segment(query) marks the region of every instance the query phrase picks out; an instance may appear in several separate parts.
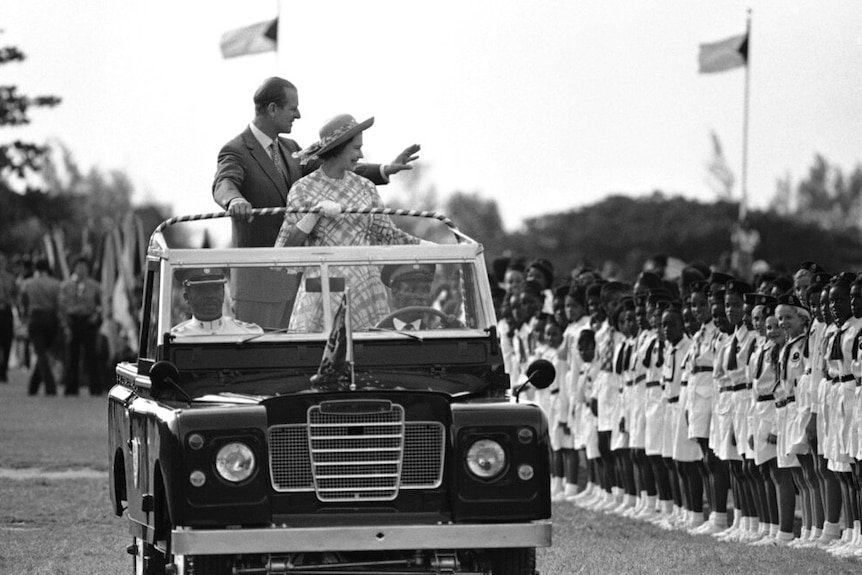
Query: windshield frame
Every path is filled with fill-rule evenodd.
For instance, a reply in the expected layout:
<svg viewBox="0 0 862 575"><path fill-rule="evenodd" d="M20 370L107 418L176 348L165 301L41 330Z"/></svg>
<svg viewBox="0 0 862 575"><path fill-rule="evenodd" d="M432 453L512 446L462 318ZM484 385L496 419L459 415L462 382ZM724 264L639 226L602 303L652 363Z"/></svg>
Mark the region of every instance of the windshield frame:
<svg viewBox="0 0 862 575"><path fill-rule="evenodd" d="M431 330L421 332L423 338L464 337L487 337L487 330L497 324L481 245L476 243L449 244L370 246L338 246L318 247L193 249L163 248L150 253L148 260L160 260L160 272L159 344L172 327L171 304L173 292L176 288L173 278L177 270L205 267L262 267L285 268L317 265L323 274L330 266L345 265L381 265L393 263L419 263L458 264L472 269L473 278L465 278L464 289L472 288L476 328ZM257 337L254 341L311 341L326 340L331 329L333 312L328 297L324 297L324 331L317 333L285 333L273 332ZM384 330L355 332L357 339L366 340L389 339L407 336L397 331ZM216 336L197 336L192 339L196 343L239 341L246 339L248 335ZM322 288L324 296L329 295L329 282L323 281ZM193 338L175 338L171 340L177 343Z"/></svg>

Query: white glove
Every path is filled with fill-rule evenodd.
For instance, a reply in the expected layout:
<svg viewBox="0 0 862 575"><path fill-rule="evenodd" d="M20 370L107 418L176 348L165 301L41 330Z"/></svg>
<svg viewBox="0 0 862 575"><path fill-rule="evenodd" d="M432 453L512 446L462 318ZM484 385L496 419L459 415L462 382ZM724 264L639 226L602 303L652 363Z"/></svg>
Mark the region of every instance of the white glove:
<svg viewBox="0 0 862 575"><path fill-rule="evenodd" d="M338 203L328 200L321 200L314 208L321 208L323 216L334 219L338 218L341 214L341 207Z"/></svg>

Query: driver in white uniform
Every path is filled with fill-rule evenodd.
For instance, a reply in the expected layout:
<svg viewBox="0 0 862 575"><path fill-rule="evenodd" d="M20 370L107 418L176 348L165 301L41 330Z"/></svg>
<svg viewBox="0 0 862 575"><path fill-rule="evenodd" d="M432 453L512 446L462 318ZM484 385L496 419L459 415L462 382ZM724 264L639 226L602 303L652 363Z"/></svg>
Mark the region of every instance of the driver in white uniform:
<svg viewBox="0 0 862 575"><path fill-rule="evenodd" d="M192 318L175 326L171 330L171 335L178 336L229 335L258 334L264 333L262 328L256 324L244 322L223 315L223 311L226 278L222 273L205 268L201 272L191 275L183 281L184 291L183 296L185 301L191 306Z"/></svg>

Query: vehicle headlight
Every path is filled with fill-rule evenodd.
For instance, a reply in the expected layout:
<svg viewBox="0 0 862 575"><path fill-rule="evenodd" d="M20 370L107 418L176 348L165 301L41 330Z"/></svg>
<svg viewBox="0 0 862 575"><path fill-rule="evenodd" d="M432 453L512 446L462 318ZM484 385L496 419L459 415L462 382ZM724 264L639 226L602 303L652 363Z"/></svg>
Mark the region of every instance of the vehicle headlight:
<svg viewBox="0 0 862 575"><path fill-rule="evenodd" d="M476 476L482 479L491 479L501 474L506 465L506 455L502 446L495 441L488 439L482 439L473 443L468 450L466 456L466 461L468 469Z"/></svg>
<svg viewBox="0 0 862 575"><path fill-rule="evenodd" d="M239 442L231 442L220 448L216 457L216 470L221 477L228 481L236 483L242 482L251 476L255 470L256 464L254 454L250 447L243 443Z"/></svg>

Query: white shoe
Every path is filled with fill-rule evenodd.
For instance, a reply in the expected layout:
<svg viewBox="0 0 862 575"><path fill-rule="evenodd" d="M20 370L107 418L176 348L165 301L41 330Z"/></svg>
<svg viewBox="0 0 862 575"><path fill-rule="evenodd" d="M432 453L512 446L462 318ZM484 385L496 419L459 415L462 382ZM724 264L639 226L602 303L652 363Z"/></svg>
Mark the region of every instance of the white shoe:
<svg viewBox="0 0 862 575"><path fill-rule="evenodd" d="M707 520L694 534L699 535L714 535L722 532L726 530L726 528L721 527Z"/></svg>
<svg viewBox="0 0 862 575"><path fill-rule="evenodd" d="M593 505L599 500L601 499L603 492L599 489L594 489L590 495L581 499L577 499L574 501L575 505L586 509Z"/></svg>
<svg viewBox="0 0 862 575"><path fill-rule="evenodd" d="M635 503L630 500L625 501L612 511L612 513L622 516L626 516L627 512L635 508Z"/></svg>
<svg viewBox="0 0 862 575"><path fill-rule="evenodd" d="M601 489L597 489L595 495L587 501L582 502L581 506L582 508L595 511L597 507L598 507L606 503L607 501L608 494Z"/></svg>
<svg viewBox="0 0 862 575"><path fill-rule="evenodd" d="M643 509L632 517L634 519L646 521L652 520L658 513L654 508L650 508L650 506L645 506Z"/></svg>
<svg viewBox="0 0 862 575"><path fill-rule="evenodd" d="M750 544L760 540L765 537L765 533L758 531L744 531L736 541L742 543ZM799 538L793 541L801 541Z"/></svg>
<svg viewBox="0 0 862 575"><path fill-rule="evenodd" d="M636 505L632 505L634 506L629 507L620 514L622 517L635 519L635 517L640 511Z"/></svg>
<svg viewBox="0 0 862 575"><path fill-rule="evenodd" d="M570 501L579 493L577 485L566 483L563 494L563 500Z"/></svg>
<svg viewBox="0 0 862 575"><path fill-rule="evenodd" d="M734 525L731 526L716 533L712 535L715 539L721 540L735 533L738 529L738 527Z"/></svg>
<svg viewBox="0 0 862 575"><path fill-rule="evenodd" d="M819 538L814 539L804 539L806 540L800 539L794 540L795 545L793 547L803 549L817 547Z"/></svg>
<svg viewBox="0 0 862 575"><path fill-rule="evenodd" d="M593 496L595 492L595 484L591 483L588 483L584 490L579 492L570 498L570 500L577 503L583 501L588 498Z"/></svg>
<svg viewBox="0 0 862 575"><path fill-rule="evenodd" d="M762 539L751 544L752 546L757 547L779 547L788 546L793 540L784 540L777 537L766 537Z"/></svg>
<svg viewBox="0 0 862 575"><path fill-rule="evenodd" d="M707 530L711 524L711 522L707 520L702 523L696 527L690 528L689 533L693 535L697 535L701 534Z"/></svg>

